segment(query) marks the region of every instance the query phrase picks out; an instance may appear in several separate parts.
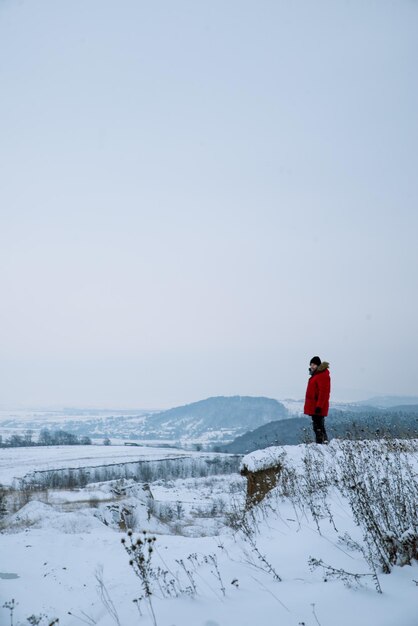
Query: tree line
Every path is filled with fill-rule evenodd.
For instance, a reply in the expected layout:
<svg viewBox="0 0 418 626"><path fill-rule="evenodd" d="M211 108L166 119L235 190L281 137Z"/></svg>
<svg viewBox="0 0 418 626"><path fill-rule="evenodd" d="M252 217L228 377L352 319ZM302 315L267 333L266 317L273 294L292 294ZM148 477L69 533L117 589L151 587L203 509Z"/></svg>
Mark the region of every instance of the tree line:
<svg viewBox="0 0 418 626"><path fill-rule="evenodd" d="M50 430L47 428L43 428L40 432L37 440L34 440L33 435L33 431L27 430L23 435L13 434L3 440L0 434L0 447L17 447L40 446L71 445L91 445L91 439L87 436L78 436L72 433L60 429L56 430Z"/></svg>

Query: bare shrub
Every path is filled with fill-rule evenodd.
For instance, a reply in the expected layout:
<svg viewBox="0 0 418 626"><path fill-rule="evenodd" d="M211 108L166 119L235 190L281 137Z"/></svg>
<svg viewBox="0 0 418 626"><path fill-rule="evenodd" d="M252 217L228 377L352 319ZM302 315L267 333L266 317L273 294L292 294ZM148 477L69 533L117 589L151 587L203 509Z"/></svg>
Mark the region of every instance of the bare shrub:
<svg viewBox="0 0 418 626"><path fill-rule="evenodd" d="M6 491L0 484L0 522L6 516L8 512L7 499Z"/></svg>
<svg viewBox="0 0 418 626"><path fill-rule="evenodd" d="M341 441L340 452L337 456L338 486L350 505L355 522L363 529L364 540L368 549L369 560L377 562L385 573L389 573L394 565L404 565L418 559L418 485L415 473L408 457L411 447L410 442L395 440L382 441Z"/></svg>
<svg viewBox="0 0 418 626"><path fill-rule="evenodd" d="M333 474L327 469L321 447L314 444L305 446L305 453L302 458L304 471L300 478L300 492L298 495L298 500L299 504L306 503L316 524L319 534L321 534L319 523L321 519L327 518L336 530L333 517L328 503L329 495L329 489L333 485L334 479Z"/></svg>
<svg viewBox="0 0 418 626"><path fill-rule="evenodd" d="M275 581L281 582L282 578L277 572L274 566L269 562L268 558L259 548L257 542L257 535L259 531L259 518L266 515L266 509L270 509L270 505L263 502L261 506L250 508L245 511L241 518L238 531L242 536L249 549L244 548L243 551L246 559L246 563L271 575Z"/></svg>
<svg viewBox="0 0 418 626"><path fill-rule="evenodd" d="M120 520L119 525L122 530L132 529L136 529L138 524L138 520L137 515L134 509L130 507L123 506L120 513Z"/></svg>
<svg viewBox="0 0 418 626"><path fill-rule="evenodd" d="M235 499L233 499L228 509L225 513L225 524L231 528L235 531L239 531L241 528L244 519L246 515L246 511L244 506L239 502Z"/></svg>
<svg viewBox="0 0 418 626"><path fill-rule="evenodd" d="M174 519L175 515L175 510L173 506L169 503L164 503L154 502L153 511L154 509L154 516L159 520L164 523L169 523Z"/></svg>

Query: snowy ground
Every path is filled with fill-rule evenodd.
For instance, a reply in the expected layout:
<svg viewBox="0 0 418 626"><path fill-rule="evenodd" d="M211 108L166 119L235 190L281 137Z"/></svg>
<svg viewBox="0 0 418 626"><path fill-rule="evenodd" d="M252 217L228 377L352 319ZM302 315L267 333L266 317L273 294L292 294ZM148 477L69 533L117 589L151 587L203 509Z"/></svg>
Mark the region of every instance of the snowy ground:
<svg viewBox="0 0 418 626"><path fill-rule="evenodd" d="M360 574L370 574L370 568L362 556L339 539L347 531L355 540L361 540L359 529L354 523L349 506L337 491L331 489L328 502L337 532L326 516L319 520L319 530L308 510L301 510L277 488L248 518L241 518L239 513L243 505L243 479L236 475L157 481L150 484L150 492L131 481L116 481L91 485L76 491L50 490L29 502L6 521L6 527L0 535L0 626L10 625L9 611L1 606L13 598L19 603L15 611L14 624L27 624L30 615L58 618L60 626L77 626L85 624L132 626L154 624L146 600L140 601L141 617L133 600L142 594L141 583L132 570L121 540L127 534L119 529L117 519L123 508L134 510L135 540L143 528L155 533L156 539L151 568L161 567L157 580L150 577L153 590L152 603L157 626L353 626L418 626L418 565L395 567L390 575L378 574L383 593L378 595L371 575L347 588L342 580L330 578L325 582L321 568L311 571L308 562L310 555L336 568ZM298 467L306 446L297 446L275 451L290 458L290 464ZM112 617L112 608L100 598L97 576L100 572L117 616ZM253 529L252 539L243 531L247 522ZM331 451L323 449L324 459L329 463ZM158 506L168 506L170 513L158 510ZM226 525L227 518L235 522L232 528Z"/></svg>

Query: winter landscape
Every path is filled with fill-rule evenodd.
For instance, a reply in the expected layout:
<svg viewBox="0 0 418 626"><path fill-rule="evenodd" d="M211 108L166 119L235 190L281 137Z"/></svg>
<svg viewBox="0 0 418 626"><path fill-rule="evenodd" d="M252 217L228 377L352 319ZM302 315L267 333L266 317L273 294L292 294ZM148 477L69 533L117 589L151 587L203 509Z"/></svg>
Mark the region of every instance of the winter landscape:
<svg viewBox="0 0 418 626"><path fill-rule="evenodd" d="M309 443L265 447L245 456L183 448L148 446L143 442L123 441L65 446L36 446L36 431L31 446L3 446L0 457L0 552L1 624L130 625L250 626L257 622L287 626L342 625L417 626L418 549L418 438L334 439L327 447ZM267 489L261 482L254 499L248 492L249 473L255 477L271 469L277 478ZM27 420L34 427L34 416L26 414L19 425L23 432ZM282 420L300 419L293 414ZM11 418L3 417L8 429Z"/></svg>
<svg viewBox="0 0 418 626"><path fill-rule="evenodd" d="M0 626L418 626L418 210L418 0L0 0Z"/></svg>

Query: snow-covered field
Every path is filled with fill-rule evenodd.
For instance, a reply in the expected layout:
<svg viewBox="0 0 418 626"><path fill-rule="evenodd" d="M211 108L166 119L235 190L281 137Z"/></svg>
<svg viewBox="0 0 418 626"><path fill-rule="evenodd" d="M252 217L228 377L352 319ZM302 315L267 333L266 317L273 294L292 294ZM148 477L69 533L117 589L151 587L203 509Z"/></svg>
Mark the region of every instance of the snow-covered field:
<svg viewBox="0 0 418 626"><path fill-rule="evenodd" d="M28 447L8 448L0 449L0 484L9 485L17 478L21 478L30 473L58 469L87 467L93 467L146 460L159 460L173 458L198 456L200 454L177 449L155 448L140 446L127 446L123 445L109 446L88 446L68 446Z"/></svg>
<svg viewBox="0 0 418 626"><path fill-rule="evenodd" d="M50 490L37 494L19 510L6 517L0 539L0 626L10 625L9 610L1 607L12 599L19 603L14 612L14 624L26 625L28 616L58 618L60 626L98 625L219 626L391 626L418 626L418 564L394 566L390 574L383 574L377 566L375 577L364 557L345 537L348 532L353 541L362 542L362 530L355 524L349 503L333 486L320 486L317 493L302 469L310 457L312 472L319 473L332 468L338 453L337 446L319 447L302 445L266 451L268 460L263 463L261 453L246 459L246 465L255 469L265 467L278 456L299 485L311 485L313 509L293 495L289 484L281 484L251 513L243 515L244 479L237 474L179 479L168 478L149 483L149 489L131 481L115 481L90 485L78 490ZM133 601L144 595L144 587L131 566L121 538L130 544L122 523L125 514L134 527L133 538L144 537L142 530L151 532L156 538L148 569L149 583L152 590L151 606L145 597L137 603ZM334 568L339 574L308 566L310 556ZM56 451L44 449L45 462L54 465L57 459L46 459L49 453L59 456ZM409 455L416 470L416 452L410 451ZM383 593L376 592L376 576ZM45 618L35 623L49 624ZM364 576L353 578L350 573Z"/></svg>

